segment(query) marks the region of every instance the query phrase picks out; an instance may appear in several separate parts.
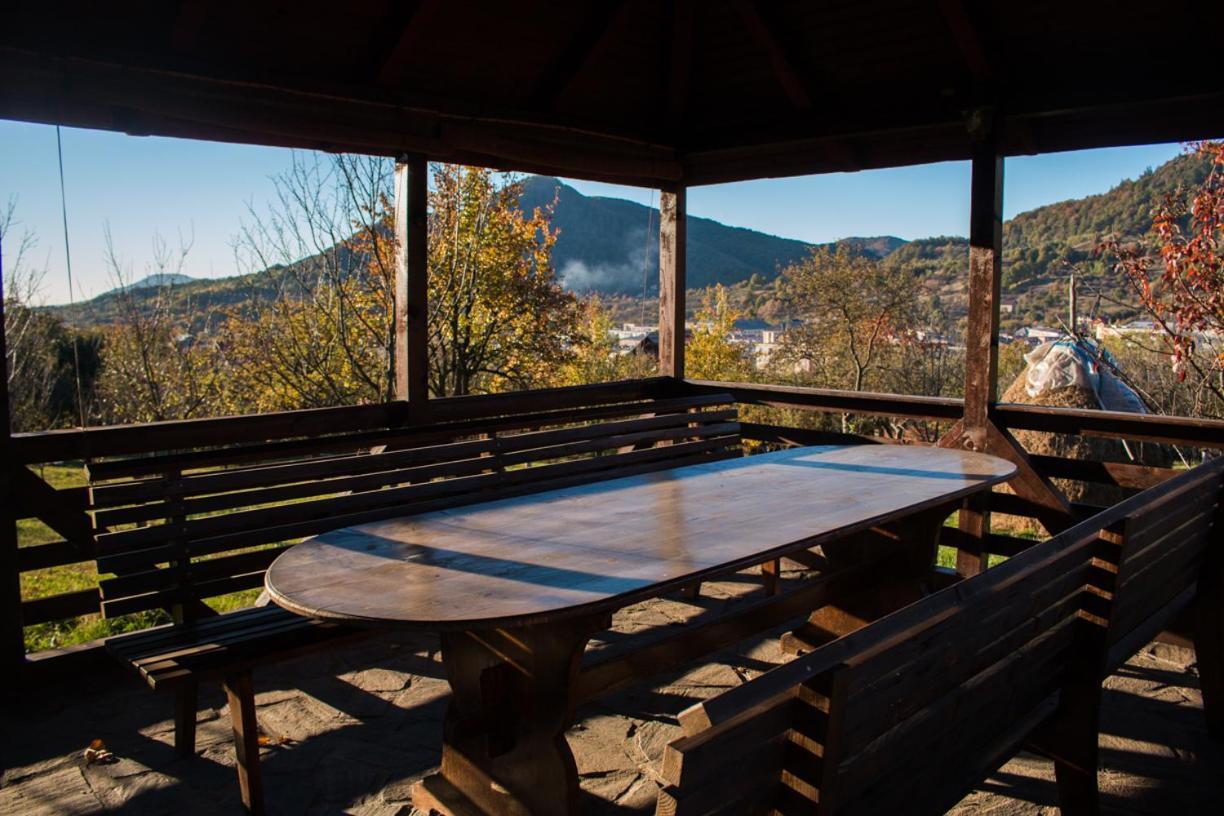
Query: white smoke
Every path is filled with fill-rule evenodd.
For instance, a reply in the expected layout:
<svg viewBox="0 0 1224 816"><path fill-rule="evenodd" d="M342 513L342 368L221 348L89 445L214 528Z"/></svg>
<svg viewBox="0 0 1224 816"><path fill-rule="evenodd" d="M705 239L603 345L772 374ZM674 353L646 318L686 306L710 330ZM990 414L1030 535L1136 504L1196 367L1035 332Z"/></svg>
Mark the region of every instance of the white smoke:
<svg viewBox="0 0 1224 816"><path fill-rule="evenodd" d="M647 295L653 294L657 288L657 239L652 235L647 247L647 235L644 227L630 231L625 238L624 260L617 262L588 263L578 259L573 259L566 262L560 271L561 280L567 289L580 292L593 291L640 294L645 274ZM644 272L644 263L648 256L651 260Z"/></svg>

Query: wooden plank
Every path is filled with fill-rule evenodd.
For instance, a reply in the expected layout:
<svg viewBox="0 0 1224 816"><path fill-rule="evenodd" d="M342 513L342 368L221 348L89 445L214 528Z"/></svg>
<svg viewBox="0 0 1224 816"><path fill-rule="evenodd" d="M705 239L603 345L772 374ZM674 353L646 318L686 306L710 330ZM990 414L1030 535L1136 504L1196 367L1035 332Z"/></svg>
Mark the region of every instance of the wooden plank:
<svg viewBox="0 0 1224 816"><path fill-rule="evenodd" d="M985 433L991 407L997 398L998 339L1002 241L1003 163L996 121L982 122L983 132L975 134L972 163L969 234L969 300L966 336L966 369L964 415L964 433L974 449L985 450L987 446Z"/></svg>
<svg viewBox="0 0 1224 816"><path fill-rule="evenodd" d="M649 445L672 447L668 442L691 441L712 438L721 438L723 448L739 447L738 423L731 422L697 427L679 427L630 433L584 440L540 448L534 448L498 457L505 466L510 466L586 454L620 450ZM604 465L604 460L615 456L590 456Z"/></svg>
<svg viewBox="0 0 1224 816"><path fill-rule="evenodd" d="M386 471L376 470L365 474L307 481L298 481L278 486L223 493L182 500L180 510L182 514L193 516L199 514L242 509L312 497L336 497L340 494L365 492L389 487L428 483L440 478L472 476L490 470L493 464L489 459L474 458L447 463L418 466ZM147 504L97 512L95 516L100 529L136 522L163 519L171 520L173 512L164 502L153 502ZM152 534L157 528L144 528Z"/></svg>
<svg viewBox="0 0 1224 816"><path fill-rule="evenodd" d="M796 67L795 58L782 43L780 32L776 31L771 23L764 18L758 5L748 0L736 0L735 7L744 26L766 53L772 71L776 80L793 108L798 111L805 111L812 108L813 101L803 77Z"/></svg>
<svg viewBox="0 0 1224 816"><path fill-rule="evenodd" d="M12 460L23 464L193 449L218 444L258 443L281 439L307 439L341 433L400 427L408 423L405 404L397 402L213 418L99 427L16 434L12 438ZM500 394L435 399L432 414L437 421L454 421L579 406L668 395L664 379L654 378Z"/></svg>
<svg viewBox="0 0 1224 816"><path fill-rule="evenodd" d="M1018 471L1009 484L1017 494L1039 505L1038 517L1047 530L1056 533L1068 527L1074 520L1075 514L1063 494L1047 479L1034 469L1025 450L1010 432L987 420L985 428L988 452L1006 459L1016 465Z"/></svg>
<svg viewBox="0 0 1224 816"><path fill-rule="evenodd" d="M740 422L740 434L744 439L796 446L808 445L887 444L895 441L886 438L830 431L814 430L786 427L768 424Z"/></svg>
<svg viewBox="0 0 1224 816"><path fill-rule="evenodd" d="M992 533L980 539L976 536L966 534L962 529L944 527L940 532L940 544L972 552L980 544L983 553L1012 557L1041 542L1037 540Z"/></svg>
<svg viewBox="0 0 1224 816"><path fill-rule="evenodd" d="M287 463L218 470L212 472L183 476L180 483L183 496L195 496L353 474L395 470L400 468L475 458L492 451L494 446L491 440L483 439L448 444L336 457L312 457ZM165 483L161 478L94 486L92 506L103 508L164 499Z"/></svg>
<svg viewBox="0 0 1224 816"><path fill-rule="evenodd" d="M504 473L486 473L326 497L299 503L245 510L146 527L99 534L97 540L101 563L114 564L105 557L128 550L145 549L176 539L205 542L202 546L188 545L193 553L203 554L220 551L220 540L229 541L231 548L264 542L252 537L252 532L303 519L325 519L365 509L396 507L403 514L411 513L411 504L439 496L467 494L500 484L517 485L549 481L559 477L603 471L615 475L618 469L638 464L674 460L700 453L711 453L736 445L736 437L723 436L661 448L647 449L609 456L543 465ZM472 460L475 466L484 467L483 460ZM472 500L488 498L482 494ZM379 479L379 473L369 478Z"/></svg>
<svg viewBox="0 0 1224 816"><path fill-rule="evenodd" d="M83 506L49 485L26 467L13 468L13 500L24 506L25 511L31 513L58 534L71 541L84 543L89 541L92 535L92 527ZM77 499L81 498L80 493L74 493Z"/></svg>
<svg viewBox="0 0 1224 816"><path fill-rule="evenodd" d="M544 449L557 444L573 441L600 441L609 437L618 437L630 434L713 424L720 426L737 426L735 408L715 411L699 411L638 416L631 419L571 427L511 434L497 433L497 448L500 457L506 458L507 454L516 453L530 454L533 450Z"/></svg>
<svg viewBox="0 0 1224 816"><path fill-rule="evenodd" d="M650 461L591 472L582 472L561 477L551 474L547 481L525 480L520 483L474 491L460 491L452 495L415 502L410 505L394 505L356 512L328 514L321 518L271 527L255 532L240 532L196 541L191 544L193 554L202 555L243 547L286 541L355 525L534 494L541 492L674 469L683 465L717 461L739 455L739 451L709 452L704 450L684 459L665 459L661 461ZM124 555L108 558L108 564L129 563ZM131 553L134 558L142 553Z"/></svg>
<svg viewBox="0 0 1224 816"><path fill-rule="evenodd" d="M420 419L428 416L429 382L428 318L428 163L423 156L416 156L397 166L397 174L407 174L403 182L403 235L399 233L400 225L397 214L397 283L400 277L400 252L402 256L403 287L397 286L397 292L407 299L401 314L398 305L395 316L397 332L397 377L402 373L404 385L402 391L397 383L397 395L408 402L409 417ZM402 364L398 356L399 345L405 348Z"/></svg>
<svg viewBox="0 0 1224 816"><path fill-rule="evenodd" d="M682 124L689 97L692 71L692 45L696 0L675 0L668 39L669 47L666 56L667 64L661 71L667 78L662 109L662 118L666 123L666 130L674 135Z"/></svg>
<svg viewBox="0 0 1224 816"><path fill-rule="evenodd" d="M1132 414L1123 412L1012 404L1000 404L993 409L996 422L1008 428L1087 436L1148 441L1216 449L1224 448L1224 420L1219 420Z"/></svg>
<svg viewBox="0 0 1224 816"><path fill-rule="evenodd" d="M659 256L659 372L661 376L683 379L685 354L687 217L686 210L686 191L682 185L660 192Z"/></svg>
<svg viewBox="0 0 1224 816"><path fill-rule="evenodd" d="M21 603L21 621L24 626L28 626L46 622L88 614L96 614L99 610L99 592L95 589L85 589L34 599L26 600Z"/></svg>
<svg viewBox="0 0 1224 816"><path fill-rule="evenodd" d="M1044 476L1051 478L1061 478L1113 485L1128 488L1146 489L1177 475L1180 471L1174 469L1115 462L1100 462L1042 455L1029 454L1028 458L1034 468Z"/></svg>
<svg viewBox="0 0 1224 816"><path fill-rule="evenodd" d="M91 542L83 546L73 542L62 540L43 544L16 548L16 564L18 573L85 562L93 558Z"/></svg>
<svg viewBox="0 0 1224 816"><path fill-rule="evenodd" d="M428 25L441 5L435 0L411 0L398 5L398 24L394 42L380 56L378 71L378 79L381 85L396 86L402 83L405 65L410 62L416 50L428 36Z"/></svg>
<svg viewBox="0 0 1224 816"><path fill-rule="evenodd" d="M862 415L940 420L957 420L962 416L963 400L938 397L916 397L868 392L859 392L791 386L694 380L689 378L685 383L698 393L726 392L739 403L798 408L827 413L847 413Z"/></svg>
<svg viewBox="0 0 1224 816"><path fill-rule="evenodd" d="M630 5L624 0L608 0L608 2L594 4L588 9L580 27L541 74L527 101L527 108L547 111L562 106L570 90L580 78L589 64L597 61L625 18Z"/></svg>
<svg viewBox="0 0 1224 816"><path fill-rule="evenodd" d="M196 448L219 443L231 444L298 437L308 437L401 424L405 409L396 403L387 403L213 418L159 422L18 434L13 437L13 455L16 461L26 464Z"/></svg>

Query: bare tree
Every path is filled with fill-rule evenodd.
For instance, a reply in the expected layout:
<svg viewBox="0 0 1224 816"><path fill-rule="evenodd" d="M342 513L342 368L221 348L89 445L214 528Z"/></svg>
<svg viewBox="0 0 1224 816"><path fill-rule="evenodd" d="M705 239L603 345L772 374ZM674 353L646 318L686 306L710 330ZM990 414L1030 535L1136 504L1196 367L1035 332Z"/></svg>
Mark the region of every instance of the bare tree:
<svg viewBox="0 0 1224 816"><path fill-rule="evenodd" d="M2 271L4 326L6 342L6 375L12 428L18 430L33 430L47 427L52 388L56 376L54 351L51 339L59 327L55 320L33 308L38 304L46 270L31 263L31 254L37 244L36 236L28 230L17 231L16 200L11 199L0 214L0 267Z"/></svg>
<svg viewBox="0 0 1224 816"><path fill-rule="evenodd" d="M212 350L204 329L193 323L194 307L189 299L179 294L175 285L191 249L192 239L180 236L178 247L172 248L161 236L155 235L143 280L135 281L130 264L117 253L108 225L105 231L106 250L105 261L113 286L118 315L114 324L105 330L103 364L98 385L98 409L101 421L127 423L180 419L213 414L221 406L221 379Z"/></svg>

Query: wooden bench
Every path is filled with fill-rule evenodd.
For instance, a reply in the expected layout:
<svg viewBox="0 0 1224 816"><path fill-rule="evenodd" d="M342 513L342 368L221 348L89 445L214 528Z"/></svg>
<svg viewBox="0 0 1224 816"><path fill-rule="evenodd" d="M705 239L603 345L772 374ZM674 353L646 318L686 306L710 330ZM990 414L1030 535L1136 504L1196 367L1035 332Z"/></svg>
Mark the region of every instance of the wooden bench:
<svg viewBox="0 0 1224 816"><path fill-rule="evenodd" d="M1219 599L1222 579L1221 484L1224 461L1216 461L1150 489L981 574L954 585L680 714L686 735L667 747L661 772L667 783L658 800L658 814L837 813L943 813L1026 744L1053 757L1063 812L1097 813L1097 719L1103 678L1155 636L1178 609L1202 593L1196 637L1205 708L1212 733L1219 735L1224 676L1220 663L1224 626Z"/></svg>
<svg viewBox="0 0 1224 816"><path fill-rule="evenodd" d="M361 631L298 616L275 607L256 607L218 616L204 601L221 595L262 586L267 565L300 538L364 522L741 455L735 405L726 394L626 402L503 417L285 441L261 442L95 462L89 465L89 508L93 519L103 616L111 617L157 609L170 611L174 624L110 639L108 649L156 689L172 691L176 695L175 742L180 754L193 755L198 683L220 679L229 697L244 800L252 811L261 810L257 739L251 669L359 636Z"/></svg>

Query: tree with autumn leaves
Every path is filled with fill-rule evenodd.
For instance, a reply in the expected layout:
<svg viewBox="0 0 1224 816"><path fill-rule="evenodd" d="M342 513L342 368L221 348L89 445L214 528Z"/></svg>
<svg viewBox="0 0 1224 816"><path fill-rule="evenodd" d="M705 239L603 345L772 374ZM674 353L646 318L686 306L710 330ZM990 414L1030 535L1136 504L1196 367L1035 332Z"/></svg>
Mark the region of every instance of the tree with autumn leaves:
<svg viewBox="0 0 1224 816"><path fill-rule="evenodd" d="M382 401L393 398L393 299L395 246L389 163L378 158L341 156L330 159L297 160L292 171L278 180L278 206L254 219L240 240L240 254L252 268L267 269L273 283L255 292L254 305L233 311L220 333L237 410L262 411ZM550 262L556 236L546 211L523 212L519 205L521 183L480 168L435 163L429 192L428 323L431 393L440 396L518 389L548 381L569 359L578 337L580 310L575 297L561 288Z"/></svg>
<svg viewBox="0 0 1224 816"><path fill-rule="evenodd" d="M1218 416L1224 409L1224 142L1216 141L1190 145L1190 150L1211 165L1205 180L1193 192L1181 188L1167 195L1154 211L1150 240L1125 244L1115 237L1101 242L1100 251L1129 282L1138 307L1150 318L1156 327L1154 348L1135 338L1147 351L1165 355L1178 381L1191 391L1193 414Z"/></svg>

